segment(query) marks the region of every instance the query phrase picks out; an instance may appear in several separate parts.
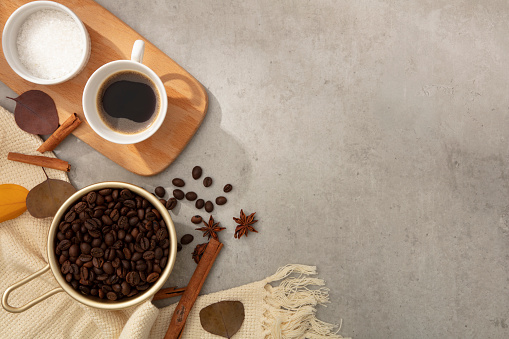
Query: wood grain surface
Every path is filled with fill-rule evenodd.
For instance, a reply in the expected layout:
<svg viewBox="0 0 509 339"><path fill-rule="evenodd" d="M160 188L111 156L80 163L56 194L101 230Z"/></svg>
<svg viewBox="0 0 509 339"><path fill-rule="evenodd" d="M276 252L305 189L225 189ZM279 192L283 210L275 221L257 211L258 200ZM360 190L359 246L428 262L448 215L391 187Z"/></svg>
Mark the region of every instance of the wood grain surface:
<svg viewBox="0 0 509 339"><path fill-rule="evenodd" d="M199 82L169 57L123 22L98 4L91 0L67 0L58 1L71 9L85 24L91 39L91 54L88 63L83 71L73 79L58 85L37 85L29 82L20 77L10 68L2 52L0 56L0 80L19 94L31 89L39 89L50 95L55 101L61 123L75 111L83 122L72 134L121 166L134 173L145 176L157 174L166 168L181 152L197 130L207 112L208 98L205 90ZM133 43L138 39L145 40L145 51L143 63L155 71L164 83L168 98L168 110L164 123L152 137L140 143L129 145L120 145L107 141L96 134L86 122L81 103L83 90L88 79L96 69L108 62L120 59L129 59ZM2 0L0 4L0 24L2 28L10 15L20 6L31 1L23 0Z"/></svg>

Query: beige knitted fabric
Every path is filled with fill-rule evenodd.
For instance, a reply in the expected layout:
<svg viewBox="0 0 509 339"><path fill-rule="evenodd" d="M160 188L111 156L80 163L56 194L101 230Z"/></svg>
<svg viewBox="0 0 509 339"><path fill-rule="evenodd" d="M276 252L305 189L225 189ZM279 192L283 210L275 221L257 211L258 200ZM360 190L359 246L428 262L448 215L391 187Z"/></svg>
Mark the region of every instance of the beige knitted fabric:
<svg viewBox="0 0 509 339"><path fill-rule="evenodd" d="M327 289L322 287L308 290L307 286L322 286L323 280L308 277L316 273L314 267L299 265L290 265L282 268L274 275L261 281L224 291L199 297L187 321L183 338L221 338L202 330L199 318L199 310L212 303L223 300L238 300L244 303L246 318L235 338L341 338L333 332L334 326L317 320L314 315L316 305L328 302ZM84 306L63 292L47 299L22 313L12 314L0 307L1 338L163 338L167 329L176 304L159 310L149 301L130 309L122 311L104 311ZM9 286L42 268L47 264L47 236L51 219L35 219L26 212L19 217L0 224L0 294ZM18 128L11 113L0 107L0 184L13 183L30 189L46 179L40 167L6 160L9 151L37 155L36 149L42 143L39 137L26 133ZM58 285L50 271L12 293L8 302L14 306L20 306ZM60 171L47 169L48 177L68 181L67 175ZM272 287L269 283L284 279L277 287ZM292 273L296 273L298 277L291 277Z"/></svg>

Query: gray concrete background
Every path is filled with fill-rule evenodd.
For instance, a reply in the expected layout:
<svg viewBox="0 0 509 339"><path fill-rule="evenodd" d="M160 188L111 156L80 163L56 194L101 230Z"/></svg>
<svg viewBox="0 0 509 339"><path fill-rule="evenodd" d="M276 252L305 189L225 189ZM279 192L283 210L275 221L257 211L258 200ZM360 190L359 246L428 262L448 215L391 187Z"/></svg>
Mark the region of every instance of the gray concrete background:
<svg viewBox="0 0 509 339"><path fill-rule="evenodd" d="M227 204L212 214L228 229L221 234L225 247L205 285L204 292L212 292L259 280L287 263L315 264L330 289L331 305L318 311L320 319L337 323L343 318L342 335L360 338L503 338L509 337L508 249L509 221L508 137L509 115L507 56L509 52L509 4L505 1L268 1L100 1L103 5L183 66L206 87L210 98L210 109L199 131L176 161L160 175L146 178L129 173L72 136L55 153L72 164L70 179L77 188L104 180L125 180L151 189L160 184L171 190L172 177L188 179L189 187L212 199L226 182L235 185ZM189 220L197 212L190 203L181 204L174 215L178 234L193 233L197 239L182 250L168 285L185 285L196 266L191 259L192 245L202 242ZM241 209L257 213L259 233L239 241L233 239L233 218ZM208 191L189 179L191 168L199 163L216 182ZM13 110L13 103L3 98L12 92L3 83L0 87L0 103Z"/></svg>

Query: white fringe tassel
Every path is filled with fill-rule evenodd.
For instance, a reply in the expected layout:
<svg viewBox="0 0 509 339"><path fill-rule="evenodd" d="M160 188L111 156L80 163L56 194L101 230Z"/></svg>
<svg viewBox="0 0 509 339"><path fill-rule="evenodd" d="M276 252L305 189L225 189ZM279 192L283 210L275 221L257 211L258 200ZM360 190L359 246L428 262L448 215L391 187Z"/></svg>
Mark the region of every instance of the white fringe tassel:
<svg viewBox="0 0 509 339"><path fill-rule="evenodd" d="M323 286L325 282L321 279L307 277L316 273L316 267L303 265L287 265L280 268L276 273L265 280L266 284L265 306L264 317L262 324L265 339L308 339L343 338L337 334L341 326L331 324L318 320L315 315L317 305L322 305L329 303L328 288L309 289L308 286ZM272 287L269 283L282 280L278 287ZM290 277L291 274L298 274L297 277Z"/></svg>

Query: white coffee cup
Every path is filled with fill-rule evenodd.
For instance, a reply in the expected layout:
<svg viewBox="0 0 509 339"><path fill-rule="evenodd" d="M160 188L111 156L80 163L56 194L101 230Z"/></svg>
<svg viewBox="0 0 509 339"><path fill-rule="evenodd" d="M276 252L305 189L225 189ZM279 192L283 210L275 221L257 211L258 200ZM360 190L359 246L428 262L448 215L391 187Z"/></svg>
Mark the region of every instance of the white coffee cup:
<svg viewBox="0 0 509 339"><path fill-rule="evenodd" d="M165 118L167 109L167 96L164 85L156 73L142 63L144 52L144 43L141 39L134 42L131 56L131 60L119 60L108 63L102 66L93 73L87 82L84 89L82 101L85 117L88 123L91 127L98 135L107 140L119 144L132 144L140 142L152 136L159 128L162 124ZM130 71L140 72L151 80L159 93L155 94L159 102L155 118L149 126L136 133L122 133L111 128L104 122L98 110L99 92L104 82L111 76L117 72Z"/></svg>

